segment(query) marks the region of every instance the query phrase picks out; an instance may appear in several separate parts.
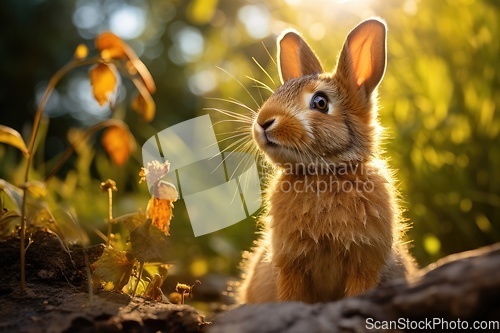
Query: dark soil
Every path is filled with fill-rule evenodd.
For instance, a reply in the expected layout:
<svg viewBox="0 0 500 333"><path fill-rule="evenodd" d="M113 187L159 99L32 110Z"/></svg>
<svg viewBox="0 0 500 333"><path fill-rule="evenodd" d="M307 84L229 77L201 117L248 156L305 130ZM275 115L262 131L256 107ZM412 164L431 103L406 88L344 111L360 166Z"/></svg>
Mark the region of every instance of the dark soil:
<svg viewBox="0 0 500 333"><path fill-rule="evenodd" d="M45 231L36 231L31 238L32 242L26 254L26 275L27 283L25 292L20 292L19 281L19 239L14 237L0 242L0 332L156 332L202 332L208 323L204 319L195 309L189 306L150 301L140 297L131 298L121 293L99 291L90 296L87 290L87 266L85 262L85 252L89 263L94 263L103 251L103 246L95 246L85 250L78 246L65 246L55 234Z"/></svg>

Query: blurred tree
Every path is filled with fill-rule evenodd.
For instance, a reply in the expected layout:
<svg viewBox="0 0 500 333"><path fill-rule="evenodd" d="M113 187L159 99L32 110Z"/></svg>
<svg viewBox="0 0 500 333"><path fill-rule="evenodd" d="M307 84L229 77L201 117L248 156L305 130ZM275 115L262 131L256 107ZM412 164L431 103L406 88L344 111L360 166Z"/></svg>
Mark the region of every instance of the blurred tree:
<svg viewBox="0 0 500 333"><path fill-rule="evenodd" d="M500 157L497 152L499 140L500 120L497 108L500 103L500 96L494 92L500 87L499 69L497 61L500 50L500 42L495 37L499 30L499 7L483 1L437 2L430 1L406 2L390 1L380 8L380 15L387 19L390 28L389 37L389 69L381 90L382 114L383 123L390 126L390 140L387 148L391 155L401 181L402 192L413 228L410 234L414 242L414 251L422 263L427 263L447 254L474 248L500 240L499 210L500 204L500 183L497 171L500 167Z"/></svg>

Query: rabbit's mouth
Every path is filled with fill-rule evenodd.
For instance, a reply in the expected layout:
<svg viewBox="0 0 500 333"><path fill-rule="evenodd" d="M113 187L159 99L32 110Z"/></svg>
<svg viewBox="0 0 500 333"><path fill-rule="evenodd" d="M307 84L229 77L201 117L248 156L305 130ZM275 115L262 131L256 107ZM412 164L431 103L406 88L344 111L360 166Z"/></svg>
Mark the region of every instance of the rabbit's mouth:
<svg viewBox="0 0 500 333"><path fill-rule="evenodd" d="M264 132L263 134L265 146L270 147L278 147L279 145L279 144L272 140L269 135L268 132Z"/></svg>

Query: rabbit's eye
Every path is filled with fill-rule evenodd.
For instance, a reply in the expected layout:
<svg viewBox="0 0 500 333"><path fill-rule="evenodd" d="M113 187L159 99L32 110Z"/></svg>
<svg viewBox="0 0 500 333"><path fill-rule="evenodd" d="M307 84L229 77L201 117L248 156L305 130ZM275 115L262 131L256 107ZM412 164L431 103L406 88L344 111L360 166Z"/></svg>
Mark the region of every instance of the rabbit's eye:
<svg viewBox="0 0 500 333"><path fill-rule="evenodd" d="M328 111L328 98L322 93L316 93L312 98L310 108L325 113L329 112Z"/></svg>

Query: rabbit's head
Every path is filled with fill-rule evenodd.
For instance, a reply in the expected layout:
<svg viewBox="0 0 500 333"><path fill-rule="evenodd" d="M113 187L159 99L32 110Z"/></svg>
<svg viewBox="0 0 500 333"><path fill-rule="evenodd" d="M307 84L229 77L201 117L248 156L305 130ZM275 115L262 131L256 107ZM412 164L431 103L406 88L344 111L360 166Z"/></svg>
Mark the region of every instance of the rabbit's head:
<svg viewBox="0 0 500 333"><path fill-rule="evenodd" d="M262 106L253 124L252 133L258 146L275 165L304 165L308 167L329 167L333 164L365 161L376 152L376 139L378 128L376 116L376 89L384 75L386 64L386 25L378 19L369 19L359 24L349 33L338 58L336 69L331 73L325 73L320 62L312 50L299 34L293 31L285 31L278 41L278 54L280 75L282 83Z"/></svg>

